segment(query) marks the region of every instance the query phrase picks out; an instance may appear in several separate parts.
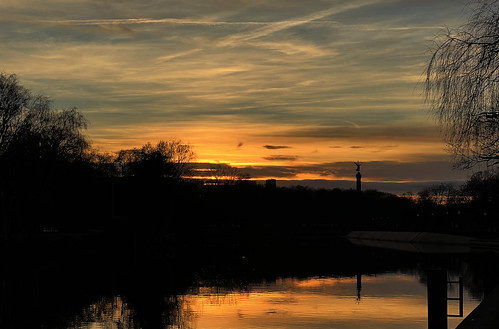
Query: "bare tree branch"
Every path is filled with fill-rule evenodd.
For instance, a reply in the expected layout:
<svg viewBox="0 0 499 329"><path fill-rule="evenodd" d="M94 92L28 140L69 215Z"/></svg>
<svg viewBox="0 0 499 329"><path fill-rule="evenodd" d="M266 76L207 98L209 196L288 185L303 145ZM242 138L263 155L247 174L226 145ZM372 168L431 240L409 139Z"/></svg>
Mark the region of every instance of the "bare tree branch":
<svg viewBox="0 0 499 329"><path fill-rule="evenodd" d="M426 70L426 78L425 87L426 99L437 122L440 126L450 150L454 153L458 166L468 168L484 162L489 165L496 165L499 159L499 85L499 0L481 0L473 3L474 11L470 18L468 23L454 30L448 30L443 37L443 42L437 44Z"/></svg>

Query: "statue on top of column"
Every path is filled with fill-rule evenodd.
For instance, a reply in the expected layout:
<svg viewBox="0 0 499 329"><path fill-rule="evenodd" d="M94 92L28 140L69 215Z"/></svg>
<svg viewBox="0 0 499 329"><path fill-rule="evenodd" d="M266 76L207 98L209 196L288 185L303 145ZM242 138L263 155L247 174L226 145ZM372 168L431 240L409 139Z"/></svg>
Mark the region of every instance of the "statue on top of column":
<svg viewBox="0 0 499 329"><path fill-rule="evenodd" d="M362 163L360 162L354 162L354 163L357 167L356 172L357 170L356 179L356 189L359 193L361 190L361 178L362 176L360 172L360 167Z"/></svg>

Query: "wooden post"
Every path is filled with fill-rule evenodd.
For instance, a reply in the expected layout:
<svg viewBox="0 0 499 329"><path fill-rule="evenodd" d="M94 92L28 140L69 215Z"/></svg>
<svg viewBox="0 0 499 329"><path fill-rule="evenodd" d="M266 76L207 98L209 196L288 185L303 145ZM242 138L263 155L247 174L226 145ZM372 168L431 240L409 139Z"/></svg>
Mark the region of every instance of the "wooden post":
<svg viewBox="0 0 499 329"><path fill-rule="evenodd" d="M428 270L427 291L428 317L428 329L447 329L447 274L446 270L438 269Z"/></svg>
<svg viewBox="0 0 499 329"><path fill-rule="evenodd" d="M360 301L361 299L362 282L362 274L357 274L357 300Z"/></svg>

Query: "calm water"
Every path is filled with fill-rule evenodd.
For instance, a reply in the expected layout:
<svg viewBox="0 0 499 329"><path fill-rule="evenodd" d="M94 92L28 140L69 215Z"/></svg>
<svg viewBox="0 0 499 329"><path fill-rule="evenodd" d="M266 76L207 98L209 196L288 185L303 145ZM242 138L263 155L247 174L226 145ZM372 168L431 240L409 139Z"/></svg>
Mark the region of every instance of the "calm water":
<svg viewBox="0 0 499 329"><path fill-rule="evenodd" d="M333 241L318 245L294 240L288 245L261 243L261 248L255 248L254 242L248 245L230 244L225 239L222 244L191 246L191 241L176 249L184 251L164 258L154 255L147 249L130 251L135 244L127 247L121 244L101 245L94 247L61 248L56 243L49 249L28 248L30 255L17 255L1 264L0 328L99 329L248 328L310 328L363 329L386 328L427 329L427 303L426 272L437 265L447 271L449 279L464 278L464 316L474 309L486 293L496 286L499 270L497 258L493 253L469 254L420 254L355 246L343 240ZM448 312L458 314L457 301L448 301ZM456 284L448 285L448 297L457 296L458 288ZM449 328L455 328L462 318L449 318Z"/></svg>
<svg viewBox="0 0 499 329"><path fill-rule="evenodd" d="M427 327L426 286L413 276L401 273L388 273L380 275L362 277L360 292L357 277L314 277L301 279L291 278L280 278L272 282L264 282L249 285L245 290L235 291L219 287L199 286L191 288L188 293L165 299L165 303L175 303L175 309L162 314L171 322L162 328L328 328L348 329L393 328L418 329ZM105 298L85 308L66 328L140 328L134 319L134 310L119 295L111 298ZM480 302L466 291L464 301L465 316ZM457 302L448 302L449 313L458 313ZM450 318L448 328L454 328L462 320ZM457 288L450 287L448 295L457 294Z"/></svg>

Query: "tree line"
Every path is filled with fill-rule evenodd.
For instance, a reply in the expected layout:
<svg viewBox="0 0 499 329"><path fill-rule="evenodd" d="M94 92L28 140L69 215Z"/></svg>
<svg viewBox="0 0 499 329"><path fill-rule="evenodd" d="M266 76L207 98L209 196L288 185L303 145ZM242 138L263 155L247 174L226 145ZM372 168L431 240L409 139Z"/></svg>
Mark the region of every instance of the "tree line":
<svg viewBox="0 0 499 329"><path fill-rule="evenodd" d="M89 123L77 108L56 109L48 97L35 93L21 85L16 74L0 73L0 214L3 230L17 232L51 229L52 224L64 222L96 222L102 218L125 214L139 216L157 211L151 209L179 203L182 197L179 188L189 192L195 187L208 181L213 185L234 185L249 178L236 168L226 164L215 164L200 172L193 161L196 156L192 146L178 139L162 140L154 144L150 143L112 153L104 153L94 148L85 132ZM170 206L169 213L181 213L182 205ZM149 205L151 201L157 202L154 206Z"/></svg>
<svg viewBox="0 0 499 329"><path fill-rule="evenodd" d="M155 145L148 143L140 147L121 150L115 153L102 153L92 147L90 140L85 133L88 122L77 108L55 109L48 97L34 93L22 86L15 74L0 73L0 214L2 221L3 232L19 232L45 229L53 223L63 220L69 222L78 217L89 222L97 220L93 218L108 216L111 212L109 205L112 191L112 179L133 178L137 180L149 180L158 179L171 182L179 182L192 171L191 163L195 156L192 146L176 139L160 141Z"/></svg>

